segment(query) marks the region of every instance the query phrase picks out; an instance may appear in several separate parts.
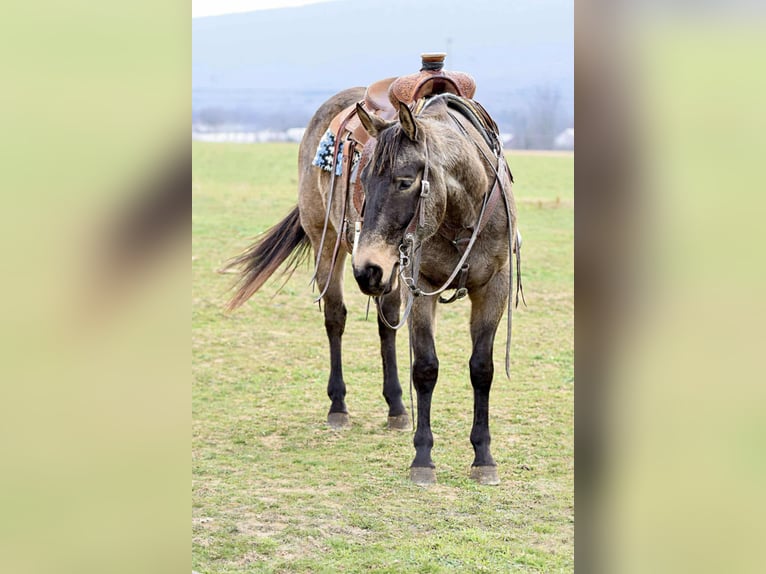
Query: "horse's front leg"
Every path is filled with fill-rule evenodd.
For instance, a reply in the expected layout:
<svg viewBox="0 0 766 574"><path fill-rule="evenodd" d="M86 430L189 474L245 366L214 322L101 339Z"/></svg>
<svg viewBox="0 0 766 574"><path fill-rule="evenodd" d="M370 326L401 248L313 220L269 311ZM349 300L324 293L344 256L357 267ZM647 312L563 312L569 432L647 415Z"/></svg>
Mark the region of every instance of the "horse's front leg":
<svg viewBox="0 0 766 574"><path fill-rule="evenodd" d="M433 436L430 423L430 413L432 396L438 377L439 363L434 344L435 315L436 297L418 297L414 302L411 315L411 343L413 350L412 378L417 394L417 426L413 441L416 453L410 469L410 478L414 483L422 485L434 484L436 481L435 466L431 458L431 452L433 445Z"/></svg>
<svg viewBox="0 0 766 574"><path fill-rule="evenodd" d="M474 393L474 412L473 423L470 439L474 449L475 455L471 470L471 477L482 485L497 485L499 481L496 464L490 452L489 411L489 397L494 374L493 355L494 340L498 325L502 317L507 299L508 280L507 267L497 273L485 287L471 294L472 307L471 314L471 333L473 349L469 364L471 381Z"/></svg>
<svg viewBox="0 0 766 574"><path fill-rule="evenodd" d="M396 330L392 329L385 324L379 315L378 317L378 328L380 339L383 374L384 378L383 385L383 395L389 407L388 420L388 428L396 430L411 430L410 418L402 401L402 390L398 375L396 348ZM400 300L400 290L398 286L393 292L379 298L380 311L385 317L389 325L395 325L399 322Z"/></svg>

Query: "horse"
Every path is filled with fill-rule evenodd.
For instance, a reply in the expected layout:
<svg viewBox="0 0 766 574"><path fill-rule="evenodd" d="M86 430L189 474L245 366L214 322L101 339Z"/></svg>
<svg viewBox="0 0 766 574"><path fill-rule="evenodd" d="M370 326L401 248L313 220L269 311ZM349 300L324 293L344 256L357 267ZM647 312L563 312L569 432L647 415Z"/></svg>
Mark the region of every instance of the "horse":
<svg viewBox="0 0 766 574"><path fill-rule="evenodd" d="M329 98L312 117L299 148L299 203L283 220L265 233L258 241L226 266L240 270L239 285L227 308L234 309L251 297L286 260L286 272L292 272L312 248L316 263L314 278L322 290L325 326L330 348L330 371L327 388L330 406L326 422L335 429L349 426L341 359L341 344L347 313L343 300L343 270L346 257L351 250L353 275L361 291L375 299L383 370L383 395L388 405L388 428L409 431L410 419L402 399L395 348L397 329L407 323L410 337L411 360L410 379L417 393L417 424L414 437L415 456L410 466L410 481L423 486L436 482L430 414L431 401L440 368L434 341L437 302L449 303L467 296L471 302L470 331L473 346L469 364L474 396L474 415L470 438L475 454L469 476L481 484L499 484L497 466L490 452L489 396L494 374L493 353L495 335L507 306L506 371L508 375L513 279L512 253L516 253L518 272L520 242L516 222L516 209L511 188L513 179L504 157L495 125L480 105L455 97L431 97L409 105L399 102L397 119L385 120L359 105L365 88L351 88ZM332 194L334 175L311 165L314 154L333 117L356 102L356 113L370 138L368 163L360 168L365 200L361 209L340 194ZM358 222L352 248L342 249L349 222ZM447 289L455 291L449 299L439 295ZM521 283L517 272L517 301Z"/></svg>

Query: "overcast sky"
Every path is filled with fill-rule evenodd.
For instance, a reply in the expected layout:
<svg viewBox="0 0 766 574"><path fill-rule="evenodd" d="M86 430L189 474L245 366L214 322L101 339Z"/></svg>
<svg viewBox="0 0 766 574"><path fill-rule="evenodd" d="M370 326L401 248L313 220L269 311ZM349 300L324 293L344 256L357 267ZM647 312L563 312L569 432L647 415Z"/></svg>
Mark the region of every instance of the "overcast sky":
<svg viewBox="0 0 766 574"><path fill-rule="evenodd" d="M239 12L245 12L268 9L290 7L329 1L330 0L192 0L192 18Z"/></svg>

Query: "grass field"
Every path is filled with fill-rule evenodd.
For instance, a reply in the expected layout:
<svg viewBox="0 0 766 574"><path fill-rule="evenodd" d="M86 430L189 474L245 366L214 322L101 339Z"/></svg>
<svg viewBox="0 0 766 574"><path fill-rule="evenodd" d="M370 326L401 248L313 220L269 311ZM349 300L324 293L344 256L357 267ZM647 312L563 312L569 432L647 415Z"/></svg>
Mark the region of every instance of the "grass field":
<svg viewBox="0 0 766 574"><path fill-rule="evenodd" d="M411 432L388 432L375 318L365 319L367 300L357 289L347 264L346 282L348 317L344 341L344 370L352 428L336 433L324 424L329 404L325 391L330 364L323 320L308 285L311 269L302 266L279 294L273 295L280 283L272 280L241 309L228 317L222 311L233 276L214 273L219 264L248 245L253 237L281 219L297 200L297 144L238 145L193 143L192 371L193 375L192 480L192 568L200 573L257 572L343 573L348 572L573 572L573 483L573 156L510 155L524 246L523 271L527 304L515 311L511 381L503 375L504 336L498 336L495 379L490 407L493 454L499 466L501 486L483 488L470 480L472 396L469 374L468 299L440 309L436 343L441 367L431 411L438 484L424 489L408 482L408 467L414 454ZM409 410L407 342L405 329L399 336L400 376Z"/></svg>

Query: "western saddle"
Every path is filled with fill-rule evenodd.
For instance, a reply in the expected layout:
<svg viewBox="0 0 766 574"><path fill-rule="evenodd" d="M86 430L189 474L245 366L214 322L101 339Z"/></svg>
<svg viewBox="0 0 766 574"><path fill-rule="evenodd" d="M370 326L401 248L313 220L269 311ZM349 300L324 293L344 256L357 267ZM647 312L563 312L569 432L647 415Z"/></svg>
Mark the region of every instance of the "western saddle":
<svg viewBox="0 0 766 574"><path fill-rule="evenodd" d="M418 73L403 76L386 78L375 82L367 87L362 104L366 111L389 121L394 120L398 114L398 101L410 105L422 98L443 93L451 93L466 98L472 98L476 88L474 79L466 73L443 70L446 53L426 53L421 55L422 68ZM356 115L356 103L338 113L331 122L329 129L337 137L344 140L347 135L359 146L364 146L370 138Z"/></svg>

